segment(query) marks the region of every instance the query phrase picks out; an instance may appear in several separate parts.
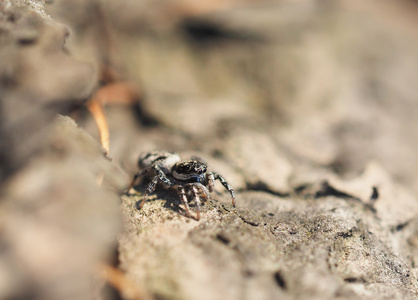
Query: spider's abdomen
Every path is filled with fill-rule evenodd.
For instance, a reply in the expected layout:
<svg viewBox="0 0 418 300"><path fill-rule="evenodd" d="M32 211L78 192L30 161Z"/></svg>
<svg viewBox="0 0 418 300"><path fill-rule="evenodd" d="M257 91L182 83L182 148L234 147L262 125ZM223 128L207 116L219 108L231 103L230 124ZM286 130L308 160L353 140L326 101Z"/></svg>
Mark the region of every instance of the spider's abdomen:
<svg viewBox="0 0 418 300"><path fill-rule="evenodd" d="M176 163L173 167L172 171L172 175L175 179L179 180L184 181L203 182L207 168L206 164L196 160L191 160L183 162L179 163Z"/></svg>
<svg viewBox="0 0 418 300"><path fill-rule="evenodd" d="M167 151L155 150L150 152L146 152L141 155L139 159L138 164L141 169L144 169L150 166L155 165L159 167L165 174L170 174L171 170L176 163L180 162L180 156L174 153L169 152Z"/></svg>

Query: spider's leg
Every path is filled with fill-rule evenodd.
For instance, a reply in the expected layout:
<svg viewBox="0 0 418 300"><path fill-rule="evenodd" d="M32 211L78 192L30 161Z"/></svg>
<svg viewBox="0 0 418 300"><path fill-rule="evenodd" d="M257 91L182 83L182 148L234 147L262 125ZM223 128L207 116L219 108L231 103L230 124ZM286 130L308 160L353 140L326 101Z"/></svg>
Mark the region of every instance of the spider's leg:
<svg viewBox="0 0 418 300"><path fill-rule="evenodd" d="M129 191L135 184L137 180L140 176L140 172L139 172L135 174L129 186L127 191Z"/></svg>
<svg viewBox="0 0 418 300"><path fill-rule="evenodd" d="M189 205L188 204L188 200L186 196L185 189L183 188L184 187L179 185L177 188L177 192L182 201L182 202L185 207L186 212L188 217L191 217Z"/></svg>
<svg viewBox="0 0 418 300"><path fill-rule="evenodd" d="M215 180L219 180L222 184L229 192L231 195L232 200L232 204L235 208L236 205L235 194L232 187L231 187L221 175L217 173L213 173L214 179Z"/></svg>
<svg viewBox="0 0 418 300"><path fill-rule="evenodd" d="M203 200L206 201L209 199L210 199L210 194L208 188L206 188L206 186L200 183L192 183L193 189L193 191L195 187L197 192L200 191L203 196Z"/></svg>
<svg viewBox="0 0 418 300"><path fill-rule="evenodd" d="M157 175L153 177L144 194L144 197L139 206L140 210L148 199L148 195L152 193L155 189L158 182L159 181L163 184L165 188L171 187L172 183L171 182L164 173L158 166L152 166L148 168L147 168L142 171L138 173L137 172L138 177L142 176L142 175L147 173L151 170L149 169L154 169Z"/></svg>
<svg viewBox="0 0 418 300"><path fill-rule="evenodd" d="M170 186L171 184L170 180L169 180L161 169L157 166L153 166L155 165L151 166L150 166L142 170L135 174L129 186L128 191L135 185L138 179L139 178L153 170L157 173L156 174L163 183L165 186L166 184Z"/></svg>
<svg viewBox="0 0 418 300"><path fill-rule="evenodd" d="M158 180L160 180L162 184L163 184L166 189L172 186L173 184L163 171L162 171L160 167L156 166L153 166L153 168L156 172L157 174Z"/></svg>
<svg viewBox="0 0 418 300"><path fill-rule="evenodd" d="M132 188L133 188L136 183L136 182L138 179L138 178L142 177L147 169L143 170L141 170L141 171L135 174L129 186L128 191Z"/></svg>
<svg viewBox="0 0 418 300"><path fill-rule="evenodd" d="M209 192L213 192L214 188L214 182L215 180L214 175L211 171L210 173L207 173L206 178Z"/></svg>
<svg viewBox="0 0 418 300"><path fill-rule="evenodd" d="M199 220L200 218L201 209L201 205L200 198L198 194L198 189L196 185L193 185L192 187L192 191L196 204L197 208L197 212L196 219Z"/></svg>
<svg viewBox="0 0 418 300"><path fill-rule="evenodd" d="M187 188L191 189L191 194L192 192L197 208L197 215L196 219L198 220L200 219L201 209L201 200L206 201L211 198L208 189L202 183L191 183L187 185Z"/></svg>
<svg viewBox="0 0 418 300"><path fill-rule="evenodd" d="M157 183L159 179L158 175L156 176L154 176L150 183L145 191L143 199L142 198L141 202L139 206L139 209L143 209L142 208L144 204L147 200L149 195L150 194L155 190L156 186Z"/></svg>

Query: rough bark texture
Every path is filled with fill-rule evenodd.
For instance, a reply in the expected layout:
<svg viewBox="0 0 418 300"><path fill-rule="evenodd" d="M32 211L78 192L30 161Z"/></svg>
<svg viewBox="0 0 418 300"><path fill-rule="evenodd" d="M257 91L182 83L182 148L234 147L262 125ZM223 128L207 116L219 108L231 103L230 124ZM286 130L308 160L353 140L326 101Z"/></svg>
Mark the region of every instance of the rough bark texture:
<svg viewBox="0 0 418 300"><path fill-rule="evenodd" d="M149 299L417 299L418 287L418 188L414 183L418 176L417 143L418 130L416 84L418 80L418 35L409 29L417 25L417 8L413 1L362 4L356 2L280 2L258 3L202 1L197 4L186 1L54 1L4 1L0 3L0 196L0 299L81 299L100 298ZM211 199L203 205L201 221L187 218L176 193L158 187L141 210L137 208L147 184L140 183L129 191L125 190L136 170L139 153L156 148L178 152L185 159L195 154L208 162L209 169L223 175L237 192L237 208L232 207L229 195L218 182ZM97 128L82 106L98 88L110 82L128 82L140 91L140 99L131 100L131 105L106 107L110 130L110 158L105 158L98 142ZM58 112L72 117L57 117Z"/></svg>

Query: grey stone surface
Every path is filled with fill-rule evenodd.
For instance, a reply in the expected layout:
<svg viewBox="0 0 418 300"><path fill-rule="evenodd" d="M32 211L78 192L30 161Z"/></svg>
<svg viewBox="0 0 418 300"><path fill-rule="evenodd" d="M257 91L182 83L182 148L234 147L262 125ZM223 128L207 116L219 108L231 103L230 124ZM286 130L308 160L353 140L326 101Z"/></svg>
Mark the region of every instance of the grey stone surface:
<svg viewBox="0 0 418 300"><path fill-rule="evenodd" d="M140 212L136 208L137 197L123 197L123 209L125 213L126 231L120 241L121 268L126 271L128 276L140 285L145 286L152 295L166 299L270 299L274 298L299 299L415 299L417 290L415 272L410 260L410 252L401 245L405 245L403 229L391 227L385 218L358 199L325 195L320 197L295 195L283 198L263 192L243 192L238 195L239 202L238 209L214 200L207 203L203 217L199 222L185 218L179 213L177 195L163 194L147 203ZM400 204L393 202L393 207Z"/></svg>

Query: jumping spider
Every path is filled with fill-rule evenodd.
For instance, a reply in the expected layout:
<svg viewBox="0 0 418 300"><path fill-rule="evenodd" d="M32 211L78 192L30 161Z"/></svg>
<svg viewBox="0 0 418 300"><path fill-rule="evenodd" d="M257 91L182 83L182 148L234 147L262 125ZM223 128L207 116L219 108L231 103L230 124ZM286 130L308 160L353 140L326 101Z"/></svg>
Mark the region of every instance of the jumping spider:
<svg viewBox="0 0 418 300"><path fill-rule="evenodd" d="M139 158L138 165L141 170L134 176L129 189L135 185L138 178L145 177L150 179L150 183L145 192L144 197L140 203L139 208L142 208L148 197L156 188L158 182L166 189L171 188L175 188L185 208L187 216L191 217L189 206L189 200L191 195L196 202L197 210L196 220L200 220L201 204L201 200L205 201L210 198L210 194L214 189L214 181L219 180L224 187L231 193L232 203L234 207L236 203L233 189L220 174L207 171L207 165L198 158L192 158L182 162L179 155L174 153L158 150L155 151L143 153Z"/></svg>

